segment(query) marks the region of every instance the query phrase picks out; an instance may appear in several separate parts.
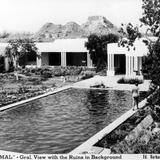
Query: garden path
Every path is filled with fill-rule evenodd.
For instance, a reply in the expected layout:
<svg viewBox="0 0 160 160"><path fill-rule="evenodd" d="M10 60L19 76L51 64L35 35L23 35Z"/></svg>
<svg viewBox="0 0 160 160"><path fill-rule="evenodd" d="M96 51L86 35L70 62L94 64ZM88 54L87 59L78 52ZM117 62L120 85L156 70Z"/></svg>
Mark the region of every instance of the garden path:
<svg viewBox="0 0 160 160"><path fill-rule="evenodd" d="M90 88L90 86L91 86L103 83L106 87L107 89L120 90L127 90L131 91L133 87L133 85L129 84L120 84L116 82L121 78L125 76L121 75L117 75L119 76L111 76L113 77L105 76L95 76L92 78L82 81L74 83L73 86L75 88ZM150 80L144 80L144 83L143 83L139 85L140 91L148 91L150 83ZM94 89L93 87L92 89Z"/></svg>

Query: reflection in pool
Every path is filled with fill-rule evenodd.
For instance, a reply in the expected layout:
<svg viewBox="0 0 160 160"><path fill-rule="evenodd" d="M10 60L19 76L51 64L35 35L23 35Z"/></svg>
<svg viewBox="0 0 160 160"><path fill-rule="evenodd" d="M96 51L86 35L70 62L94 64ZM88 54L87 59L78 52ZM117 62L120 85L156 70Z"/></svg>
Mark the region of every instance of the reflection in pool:
<svg viewBox="0 0 160 160"><path fill-rule="evenodd" d="M101 91L95 90L73 89L65 91L31 102L19 107L0 113L0 150L13 151L15 152L41 154L45 153L49 154L62 153L67 153L79 145L99 131L112 122L121 115L125 112L131 108L132 102L131 93L128 91L117 91L111 90Z"/></svg>

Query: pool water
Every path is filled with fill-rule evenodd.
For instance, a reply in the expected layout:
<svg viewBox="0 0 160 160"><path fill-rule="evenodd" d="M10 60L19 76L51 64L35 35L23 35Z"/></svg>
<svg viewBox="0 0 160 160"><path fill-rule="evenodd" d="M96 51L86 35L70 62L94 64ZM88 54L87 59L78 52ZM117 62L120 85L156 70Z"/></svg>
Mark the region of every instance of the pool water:
<svg viewBox="0 0 160 160"><path fill-rule="evenodd" d="M40 154L47 153L45 154L67 153L69 152L109 124L119 117L128 110L132 107L132 103L131 92L127 91L121 91L107 90L105 91L77 89L70 89L65 91L52 95L46 97L17 107L0 113L0 150L12 151L16 152L32 154Z"/></svg>

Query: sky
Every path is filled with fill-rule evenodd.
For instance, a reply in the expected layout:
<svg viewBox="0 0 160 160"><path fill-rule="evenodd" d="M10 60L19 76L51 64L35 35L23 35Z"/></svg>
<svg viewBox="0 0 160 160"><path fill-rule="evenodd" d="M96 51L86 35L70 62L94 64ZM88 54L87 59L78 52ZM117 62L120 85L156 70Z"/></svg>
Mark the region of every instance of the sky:
<svg viewBox="0 0 160 160"><path fill-rule="evenodd" d="M97 15L106 17L110 21L117 26L120 26L121 23L126 23L131 22L134 24L139 24L139 19L142 15L142 0L0 0L0 33L5 31L10 32L35 32L39 30L45 23L50 22L56 24L66 24L67 22L74 21L78 23L78 24L82 24L86 22L88 17Z"/></svg>

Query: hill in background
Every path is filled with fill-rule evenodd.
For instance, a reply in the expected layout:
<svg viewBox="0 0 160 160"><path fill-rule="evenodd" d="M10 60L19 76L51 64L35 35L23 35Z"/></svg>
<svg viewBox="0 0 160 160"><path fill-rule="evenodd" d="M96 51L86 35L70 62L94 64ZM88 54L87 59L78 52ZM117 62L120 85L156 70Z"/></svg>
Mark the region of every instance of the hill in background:
<svg viewBox="0 0 160 160"><path fill-rule="evenodd" d="M115 26L109 21L104 17L100 16L93 16L88 18L87 22L81 25L80 25L75 22L68 22L68 23L64 25L58 24L58 25L51 23L46 23L34 36L35 40L40 41L51 41L58 38L58 39L67 38L82 38L86 37L91 34L96 34L101 35L111 33L118 33L118 30L116 26Z"/></svg>
<svg viewBox="0 0 160 160"><path fill-rule="evenodd" d="M55 39L74 38L84 38L90 35L90 34L105 35L103 34L113 33L118 34L118 30L116 26L114 25L104 17L102 16L92 16L87 18L89 19L84 24L80 25L75 22L69 22L64 25L51 23L47 23L41 27L39 31L35 33L31 34L32 33L26 33L10 34L6 33L0 34L0 40L1 42L5 42L9 40L9 39L31 37L29 38L33 38L36 41L40 42L47 41L54 41Z"/></svg>

